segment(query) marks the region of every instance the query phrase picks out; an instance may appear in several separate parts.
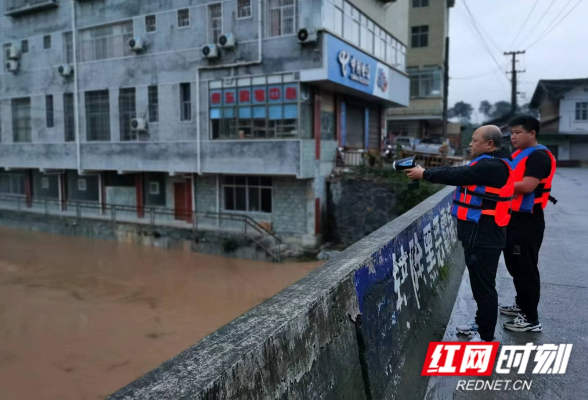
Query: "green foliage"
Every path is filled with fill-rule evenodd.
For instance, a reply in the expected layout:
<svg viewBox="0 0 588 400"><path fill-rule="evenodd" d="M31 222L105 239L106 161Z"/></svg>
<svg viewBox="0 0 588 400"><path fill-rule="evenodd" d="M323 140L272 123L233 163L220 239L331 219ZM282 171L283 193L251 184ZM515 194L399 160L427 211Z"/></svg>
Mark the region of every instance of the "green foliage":
<svg viewBox="0 0 588 400"><path fill-rule="evenodd" d="M402 214L408 211L438 191L444 186L440 185L436 185L426 181L419 181L419 188L409 188L408 184L399 191L397 195L397 210L398 214Z"/></svg>
<svg viewBox="0 0 588 400"><path fill-rule="evenodd" d="M446 264L445 264L439 268L439 278L441 282L445 282L449 277L449 266Z"/></svg>
<svg viewBox="0 0 588 400"><path fill-rule="evenodd" d="M222 242L223 251L226 253L231 253L235 251L239 247L239 243L234 239L225 237Z"/></svg>

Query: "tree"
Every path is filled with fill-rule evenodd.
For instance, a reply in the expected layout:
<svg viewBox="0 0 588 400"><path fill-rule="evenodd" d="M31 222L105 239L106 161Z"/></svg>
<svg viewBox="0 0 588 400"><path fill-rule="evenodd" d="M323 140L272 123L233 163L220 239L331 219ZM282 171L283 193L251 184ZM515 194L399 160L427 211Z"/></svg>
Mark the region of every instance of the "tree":
<svg viewBox="0 0 588 400"><path fill-rule="evenodd" d="M495 103L494 104L492 108L492 112L489 116L491 117L489 118L498 118L510 114L511 110L511 103L506 101L499 101Z"/></svg>
<svg viewBox="0 0 588 400"><path fill-rule="evenodd" d="M493 109L493 106L489 101L485 100L481 102L478 110L479 112L487 117L489 117Z"/></svg>
<svg viewBox="0 0 588 400"><path fill-rule="evenodd" d="M473 107L468 103L461 101L456 103L453 107L448 110L448 118L459 118L462 123L468 122L471 120L471 116L473 111Z"/></svg>

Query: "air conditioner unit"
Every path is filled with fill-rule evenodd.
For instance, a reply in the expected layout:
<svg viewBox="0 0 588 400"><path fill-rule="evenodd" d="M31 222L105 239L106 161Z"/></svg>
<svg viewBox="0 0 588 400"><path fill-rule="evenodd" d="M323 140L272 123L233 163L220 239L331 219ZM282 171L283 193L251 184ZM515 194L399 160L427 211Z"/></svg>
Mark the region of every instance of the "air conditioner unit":
<svg viewBox="0 0 588 400"><path fill-rule="evenodd" d="M137 52L143 51L145 48L145 43L143 39L139 37L134 37L136 38L131 38L128 43L130 48L134 51Z"/></svg>
<svg viewBox="0 0 588 400"><path fill-rule="evenodd" d="M219 46L223 48L231 48L236 46L236 40L235 36L231 33L226 33L228 34L223 34L219 39Z"/></svg>
<svg viewBox="0 0 588 400"><path fill-rule="evenodd" d="M20 57L20 49L16 46L13 45L6 48L6 59L9 60L18 60Z"/></svg>
<svg viewBox="0 0 588 400"><path fill-rule="evenodd" d="M19 67L19 62L15 60L8 60L6 63L6 70L9 72L15 73L18 71Z"/></svg>
<svg viewBox="0 0 588 400"><path fill-rule="evenodd" d="M139 131L147 131L147 123L146 119L142 118L135 118L131 120L131 126L132 130Z"/></svg>
<svg viewBox="0 0 588 400"><path fill-rule="evenodd" d="M67 64L63 64L65 65L61 65L58 67L58 71L62 76L67 77L73 75L74 71L72 66Z"/></svg>
<svg viewBox="0 0 588 400"><path fill-rule="evenodd" d="M316 43L318 41L318 37L316 29L312 28L302 28L298 30L297 36L299 43L304 44Z"/></svg>
<svg viewBox="0 0 588 400"><path fill-rule="evenodd" d="M202 51L203 57L211 59L216 58L220 57L219 56L218 46L214 45L215 44L211 44L209 45L205 45L202 49Z"/></svg>

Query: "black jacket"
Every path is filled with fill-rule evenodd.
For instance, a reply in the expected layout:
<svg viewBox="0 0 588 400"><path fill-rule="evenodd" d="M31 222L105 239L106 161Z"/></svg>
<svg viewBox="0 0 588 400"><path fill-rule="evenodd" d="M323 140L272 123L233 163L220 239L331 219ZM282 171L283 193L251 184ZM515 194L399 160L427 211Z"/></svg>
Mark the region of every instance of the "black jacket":
<svg viewBox="0 0 588 400"><path fill-rule="evenodd" d="M473 166L429 168L424 171L424 179L430 182L456 186L481 185L500 188L506 184L509 176L508 168L500 158L511 159L510 153L502 148L486 154L496 159L482 159ZM458 239L462 241L463 247L504 248L506 241L506 228L497 226L493 216L482 215L478 223L467 221L457 220Z"/></svg>

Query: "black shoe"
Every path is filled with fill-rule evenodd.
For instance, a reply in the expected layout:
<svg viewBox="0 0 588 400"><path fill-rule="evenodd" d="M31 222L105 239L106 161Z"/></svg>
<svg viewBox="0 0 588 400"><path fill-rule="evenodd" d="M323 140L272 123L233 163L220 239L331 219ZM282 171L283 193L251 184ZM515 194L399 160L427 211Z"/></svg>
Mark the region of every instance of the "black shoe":
<svg viewBox="0 0 588 400"><path fill-rule="evenodd" d="M511 331L518 332L524 332L528 331L533 332L542 332L542 324L538 321L528 321L523 314L519 314L514 320L503 323L503 327Z"/></svg>

